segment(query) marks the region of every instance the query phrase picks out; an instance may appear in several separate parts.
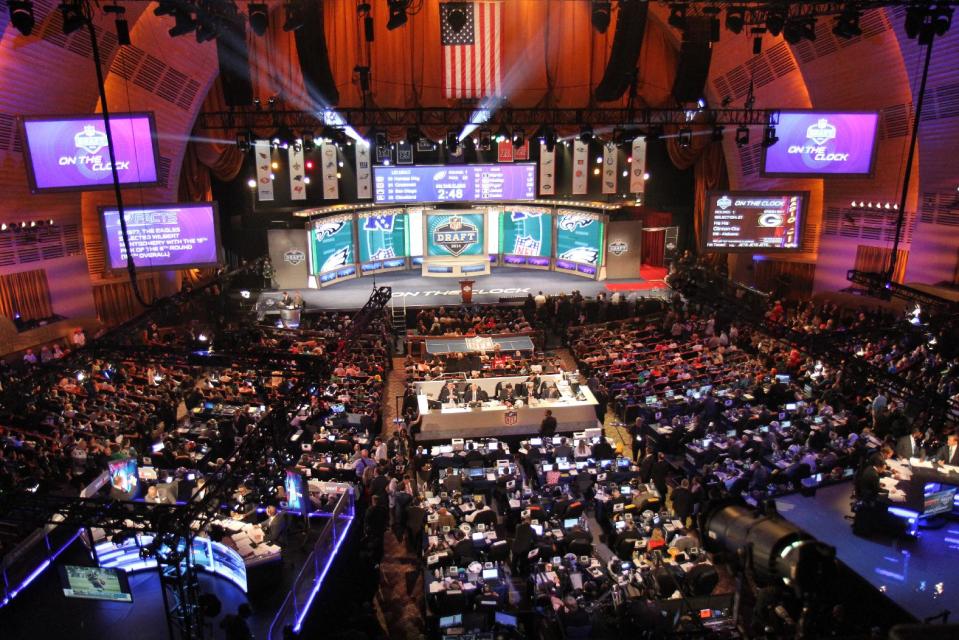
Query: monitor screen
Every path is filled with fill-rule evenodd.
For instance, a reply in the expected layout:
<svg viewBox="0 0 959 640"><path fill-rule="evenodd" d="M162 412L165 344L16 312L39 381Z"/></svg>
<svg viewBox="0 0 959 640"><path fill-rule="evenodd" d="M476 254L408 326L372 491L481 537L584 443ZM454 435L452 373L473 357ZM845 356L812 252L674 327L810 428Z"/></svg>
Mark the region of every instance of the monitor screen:
<svg viewBox="0 0 959 640"><path fill-rule="evenodd" d="M506 210L499 213L498 217L499 223L499 253L506 255L532 256L549 258L552 253L552 215L547 211Z"/></svg>
<svg viewBox="0 0 959 640"><path fill-rule="evenodd" d="M938 483L926 483L924 490L923 516L927 516L948 513L952 511L957 488L955 486L945 487Z"/></svg>
<svg viewBox="0 0 959 640"><path fill-rule="evenodd" d="M116 602L132 602L133 599L127 576L122 570L113 568L106 568L72 565L59 565L59 571L63 592L66 597L75 598L104 600Z"/></svg>
<svg viewBox="0 0 959 640"><path fill-rule="evenodd" d="M301 474L292 470L286 470L284 486L287 493L287 508L292 511L302 514L306 513L309 503L309 499L304 490L303 478Z"/></svg>
<svg viewBox="0 0 959 640"><path fill-rule="evenodd" d="M124 213L130 250L137 270L161 270L218 266L223 263L219 231L219 220L217 203L178 204L125 207ZM115 207L100 207L99 211L105 245L107 266L110 270L119 271L127 268L127 252L122 236L119 212Z"/></svg>
<svg viewBox="0 0 959 640"><path fill-rule="evenodd" d="M510 164L445 165L435 166L373 166L375 203L421 203L519 200L533 200L536 196L536 173L534 164Z"/></svg>
<svg viewBox="0 0 959 640"><path fill-rule="evenodd" d="M513 627L513 628L517 627L517 616L498 611L494 613L494 620L495 624L503 626Z"/></svg>
<svg viewBox="0 0 959 640"><path fill-rule="evenodd" d="M704 214L704 230L702 236L702 250L728 252L732 251L757 252L780 251L799 251L806 206L809 196L808 192L709 192Z"/></svg>
<svg viewBox="0 0 959 640"><path fill-rule="evenodd" d="M539 536L543 536L543 525L533 524L531 527L535 533Z"/></svg>
<svg viewBox="0 0 959 640"><path fill-rule="evenodd" d="M462 614L454 614L456 615L445 616L440 618L439 625L442 628L447 628L458 625L462 624Z"/></svg>
<svg viewBox="0 0 959 640"><path fill-rule="evenodd" d="M578 522L579 522L578 518L566 518L563 522L564 528L568 529L577 526Z"/></svg>
<svg viewBox="0 0 959 640"><path fill-rule="evenodd" d="M407 231L408 217L407 213L374 213L367 215L361 214L358 219L358 238L360 261L364 263L402 259L409 255L409 239Z"/></svg>
<svg viewBox="0 0 959 640"><path fill-rule="evenodd" d="M736 437L737 433L738 432L734 429L726 431L726 436L732 438L732 437Z"/></svg>
<svg viewBox="0 0 959 640"><path fill-rule="evenodd" d="M810 176L867 176L873 173L877 144L878 112L867 112L781 111L775 130L779 141L763 149L763 176L797 177Z"/></svg>
<svg viewBox="0 0 959 640"><path fill-rule="evenodd" d="M356 262L353 244L353 228L352 215L325 218L314 222L310 231L311 273L316 274L324 274L351 266Z"/></svg>
<svg viewBox="0 0 959 640"><path fill-rule="evenodd" d="M556 247L557 267L569 269L564 263L582 264L597 267L603 264L604 221L596 215L580 212L568 211L557 216L557 242Z"/></svg>
<svg viewBox="0 0 959 640"><path fill-rule="evenodd" d="M482 576L484 580L495 580L499 578L499 574L498 569L492 568L490 569L484 569L482 572Z"/></svg>
<svg viewBox="0 0 959 640"><path fill-rule="evenodd" d="M466 256L481 256L485 254L485 214L469 211L449 213L425 213L425 234L424 244L426 256L444 258Z"/></svg>
<svg viewBox="0 0 959 640"><path fill-rule="evenodd" d="M113 188L113 178L103 115L76 115L55 117L24 117L20 123L30 187L34 193L60 191L81 191ZM115 162L120 183L125 186L152 186L158 183L158 150L153 113L115 113L110 116L111 131L115 153Z"/></svg>
<svg viewBox="0 0 959 640"><path fill-rule="evenodd" d="M127 494L132 498L136 491L138 483L137 461L131 457L127 459L115 460L108 462L108 468L111 481L111 488Z"/></svg>

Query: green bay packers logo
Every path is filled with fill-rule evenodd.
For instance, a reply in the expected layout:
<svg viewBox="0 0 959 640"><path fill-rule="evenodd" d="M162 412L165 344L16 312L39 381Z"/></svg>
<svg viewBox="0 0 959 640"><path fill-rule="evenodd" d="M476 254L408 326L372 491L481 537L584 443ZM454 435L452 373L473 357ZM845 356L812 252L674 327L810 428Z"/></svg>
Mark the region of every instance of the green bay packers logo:
<svg viewBox="0 0 959 640"><path fill-rule="evenodd" d="M478 228L474 225L464 220L459 216L451 216L446 222L439 225L433 230L433 244L442 247L452 255L458 257L478 242L479 237Z"/></svg>

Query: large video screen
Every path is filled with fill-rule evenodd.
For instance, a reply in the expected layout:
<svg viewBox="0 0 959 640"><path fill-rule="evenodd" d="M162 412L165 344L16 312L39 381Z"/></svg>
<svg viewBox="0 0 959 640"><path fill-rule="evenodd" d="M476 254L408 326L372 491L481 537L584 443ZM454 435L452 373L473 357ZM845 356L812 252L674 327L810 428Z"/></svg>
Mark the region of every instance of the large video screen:
<svg viewBox="0 0 959 640"><path fill-rule="evenodd" d="M535 164L502 164L496 165L395 166L374 166L374 199L376 203L457 202L474 201L530 200L536 198L536 185Z"/></svg>
<svg viewBox="0 0 959 640"><path fill-rule="evenodd" d="M353 225L351 216L344 216L315 222L311 230L312 273L320 274L336 270L355 263L353 240Z"/></svg>
<svg viewBox="0 0 959 640"><path fill-rule="evenodd" d="M136 268L143 270L157 270L216 266L222 264L222 256L216 203L199 203L195 204L177 204L125 207L124 212L130 249ZM115 207L99 207L100 215L107 256L108 269L119 270L127 267L127 252L123 242L119 213Z"/></svg>
<svg viewBox="0 0 959 640"><path fill-rule="evenodd" d="M854 112L782 111L776 129L778 142L764 149L763 176L864 176L872 174L874 165L878 122L879 117L877 112Z"/></svg>
<svg viewBox="0 0 959 640"><path fill-rule="evenodd" d="M570 213L560 213L557 218L557 241L556 254L557 260L565 261L597 267L602 264L603 232L603 221L597 217L586 214Z"/></svg>
<svg viewBox="0 0 959 640"><path fill-rule="evenodd" d="M452 257L485 255L484 236L485 214L457 212L458 213L426 213L426 239L425 244L427 257Z"/></svg>
<svg viewBox="0 0 959 640"><path fill-rule="evenodd" d="M132 498L136 492L138 484L138 473L136 460L132 458L116 460L108 462L108 469L111 480L111 487L128 494Z"/></svg>
<svg viewBox="0 0 959 640"><path fill-rule="evenodd" d="M21 122L30 188L35 193L41 192L106 189L114 186L103 115L55 117L24 117ZM110 121L115 153L115 162L120 183L126 186L149 186L158 184L158 152L153 115L148 113L111 114Z"/></svg>
<svg viewBox="0 0 959 640"><path fill-rule="evenodd" d="M552 249L552 216L549 212L514 210L504 210L499 215L499 253L509 255L536 257L550 257Z"/></svg>
<svg viewBox="0 0 959 640"><path fill-rule="evenodd" d="M808 192L710 192L707 199L703 232L703 249L709 251L796 251L800 250L802 226L808 197Z"/></svg>
<svg viewBox="0 0 959 640"><path fill-rule="evenodd" d="M407 227L408 217L406 213L387 213L383 214L361 215L358 219L358 225L360 261L366 263L381 261L401 260L409 255Z"/></svg>
<svg viewBox="0 0 959 640"><path fill-rule="evenodd" d="M104 600L116 602L133 602L133 597L126 574L118 569L71 565L60 565L59 570L63 592L66 597L75 598Z"/></svg>
<svg viewBox="0 0 959 640"><path fill-rule="evenodd" d="M287 495L287 509L305 516L308 508L308 496L305 495L303 477L298 472L291 470L286 471L284 484Z"/></svg>

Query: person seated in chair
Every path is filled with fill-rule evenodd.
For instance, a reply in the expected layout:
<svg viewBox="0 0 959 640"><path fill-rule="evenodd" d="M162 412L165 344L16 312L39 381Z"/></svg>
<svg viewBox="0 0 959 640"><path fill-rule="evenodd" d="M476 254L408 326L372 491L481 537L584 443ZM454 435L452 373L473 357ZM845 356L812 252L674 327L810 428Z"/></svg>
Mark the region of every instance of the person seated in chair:
<svg viewBox="0 0 959 640"><path fill-rule="evenodd" d="M260 523L260 527L264 534L264 542L268 544L279 544L286 530L287 526L285 515L278 512L274 505L269 505L266 509L267 519Z"/></svg>
<svg viewBox="0 0 959 640"><path fill-rule="evenodd" d="M489 400L489 396L487 392L481 388L474 381L466 391L464 397L465 402L469 403L478 402L486 402Z"/></svg>
<svg viewBox="0 0 959 640"><path fill-rule="evenodd" d="M443 388L440 392L438 399L440 403L444 404L449 403L458 403L461 395L454 382L450 381Z"/></svg>
<svg viewBox="0 0 959 640"><path fill-rule="evenodd" d="M515 403L518 397L511 383L507 383L501 388L498 399L502 402Z"/></svg>

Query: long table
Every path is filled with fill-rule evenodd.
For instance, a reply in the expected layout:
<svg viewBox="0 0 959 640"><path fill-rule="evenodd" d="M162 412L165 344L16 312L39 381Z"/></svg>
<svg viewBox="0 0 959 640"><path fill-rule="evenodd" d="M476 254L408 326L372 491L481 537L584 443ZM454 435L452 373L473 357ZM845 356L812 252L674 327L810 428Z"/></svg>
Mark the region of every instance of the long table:
<svg viewBox="0 0 959 640"><path fill-rule="evenodd" d="M583 399L577 399L561 374L544 374L539 377L546 382L555 382L563 397L555 400L539 400L508 408L498 401L491 401L475 408L459 405L445 405L437 409L430 409L429 402L437 399L447 380L438 380L415 383L420 413L423 419L419 438L423 440L434 440L455 438L498 437L520 436L537 433L547 409L551 410L558 423L557 432L574 432L602 426L597 420L595 407L598 403L588 387L582 383L579 388ZM474 382L493 398L497 384L522 384L527 378L523 376L454 380L458 384L470 384Z"/></svg>

